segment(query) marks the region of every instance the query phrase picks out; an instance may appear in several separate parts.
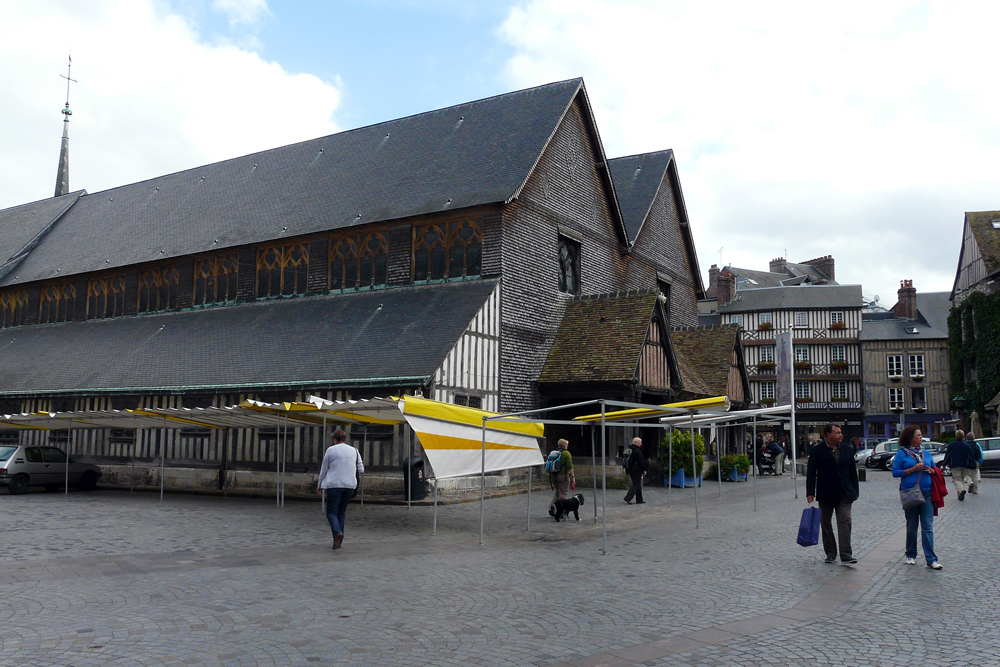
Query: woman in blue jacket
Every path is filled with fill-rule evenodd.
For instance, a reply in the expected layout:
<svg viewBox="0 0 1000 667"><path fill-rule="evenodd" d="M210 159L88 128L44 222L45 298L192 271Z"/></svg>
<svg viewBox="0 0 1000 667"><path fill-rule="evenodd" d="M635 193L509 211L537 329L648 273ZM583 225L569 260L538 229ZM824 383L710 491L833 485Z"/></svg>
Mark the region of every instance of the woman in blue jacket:
<svg viewBox="0 0 1000 667"><path fill-rule="evenodd" d="M917 426L908 426L901 432L899 439L899 449L893 460L892 473L894 477L901 478L900 491L909 489L919 483L924 496L924 503L904 510L906 521L906 544L905 549L906 563L912 565L916 563L917 547L916 541L918 521L920 526L922 545L927 566L935 570L943 569L936 556L933 546L933 527L934 509L931 497L931 476L928 471L934 467L932 454L921 447L922 434Z"/></svg>

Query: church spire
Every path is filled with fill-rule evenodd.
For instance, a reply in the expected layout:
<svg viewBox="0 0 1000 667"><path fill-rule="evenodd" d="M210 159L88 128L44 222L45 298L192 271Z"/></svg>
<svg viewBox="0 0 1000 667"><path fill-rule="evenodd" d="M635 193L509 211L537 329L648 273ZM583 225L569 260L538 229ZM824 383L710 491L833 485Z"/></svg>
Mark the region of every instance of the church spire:
<svg viewBox="0 0 1000 667"><path fill-rule="evenodd" d="M67 91L65 107L62 111L64 118L64 123L54 196L57 197L69 193L69 141L68 132L69 116L73 114L69 106L69 101L70 83L77 81L71 78L71 70L72 60L70 55L66 75L61 77L67 79Z"/></svg>

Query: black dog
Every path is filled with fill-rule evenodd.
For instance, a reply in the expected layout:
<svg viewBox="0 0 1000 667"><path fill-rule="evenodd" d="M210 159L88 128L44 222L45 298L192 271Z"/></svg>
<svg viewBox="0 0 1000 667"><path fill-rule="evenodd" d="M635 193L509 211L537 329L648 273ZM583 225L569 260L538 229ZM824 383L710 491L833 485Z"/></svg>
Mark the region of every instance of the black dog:
<svg viewBox="0 0 1000 667"><path fill-rule="evenodd" d="M566 519L567 515L572 512L576 520L580 520L578 511L585 501L584 496L577 494L565 499L560 499L550 506L549 513L557 522Z"/></svg>

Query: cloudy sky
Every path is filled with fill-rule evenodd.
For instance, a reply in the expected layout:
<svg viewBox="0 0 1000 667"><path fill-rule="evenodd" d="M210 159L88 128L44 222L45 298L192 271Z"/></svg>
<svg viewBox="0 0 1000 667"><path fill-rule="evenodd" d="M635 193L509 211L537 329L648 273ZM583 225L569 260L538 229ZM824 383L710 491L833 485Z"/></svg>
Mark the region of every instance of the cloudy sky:
<svg viewBox="0 0 1000 667"><path fill-rule="evenodd" d="M667 0L209 0L0 0L0 208L52 196L61 133L67 54L72 53L71 189L100 190L276 146L579 75L585 79L606 151L610 157L674 148L704 276L712 263L765 270L771 258L786 256L793 261L834 254L839 283L862 283L864 294L892 305L900 279L911 278L919 291L949 291L955 274L964 211L1000 209L999 128L1000 88L995 85L995 27L1000 20L998 3L885 0L822 5L802 2L674 2Z"/></svg>

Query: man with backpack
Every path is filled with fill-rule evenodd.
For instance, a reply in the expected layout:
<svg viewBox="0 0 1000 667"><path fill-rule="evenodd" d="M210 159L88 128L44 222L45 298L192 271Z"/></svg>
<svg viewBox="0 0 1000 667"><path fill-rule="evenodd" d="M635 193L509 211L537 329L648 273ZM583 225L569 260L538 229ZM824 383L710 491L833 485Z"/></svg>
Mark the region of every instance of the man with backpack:
<svg viewBox="0 0 1000 667"><path fill-rule="evenodd" d="M573 468L572 457L568 450L568 439L559 439L557 443L557 449L550 452L545 463L545 470L549 473L550 483L554 491L554 495L550 507L550 515L554 514L556 501L567 498L571 484L575 490L575 474Z"/></svg>
<svg viewBox="0 0 1000 667"><path fill-rule="evenodd" d="M631 481L631 486L623 500L628 504L632 504L632 497L636 498L636 504L643 504L642 486L643 478L648 472L648 463L642 451L642 438L635 437L626 452L622 464Z"/></svg>

